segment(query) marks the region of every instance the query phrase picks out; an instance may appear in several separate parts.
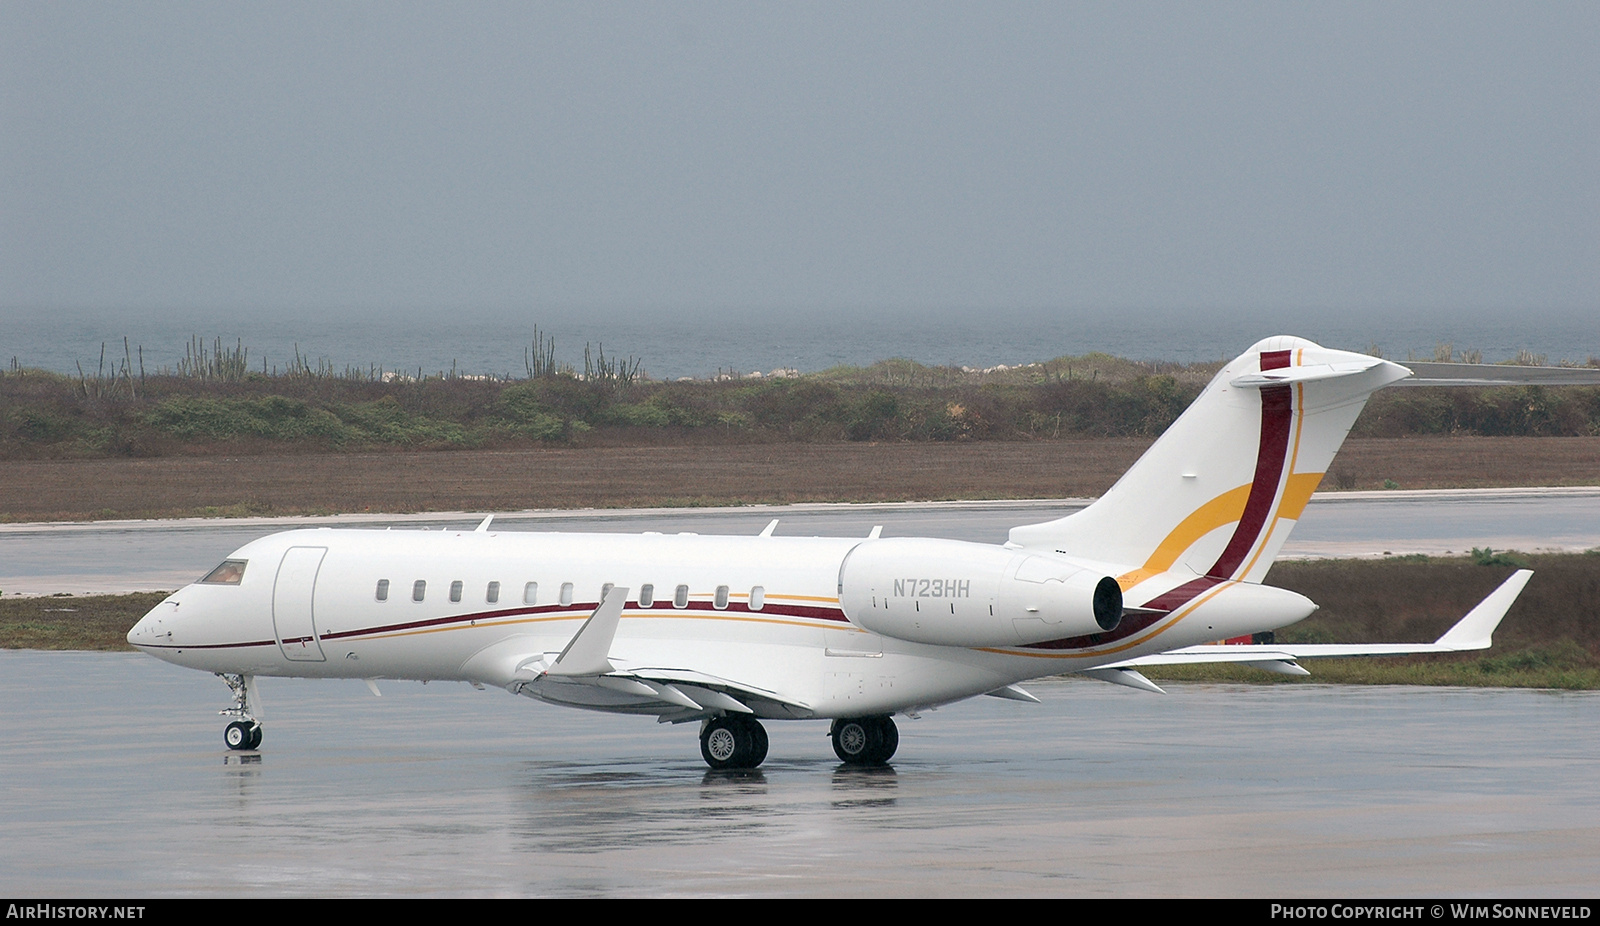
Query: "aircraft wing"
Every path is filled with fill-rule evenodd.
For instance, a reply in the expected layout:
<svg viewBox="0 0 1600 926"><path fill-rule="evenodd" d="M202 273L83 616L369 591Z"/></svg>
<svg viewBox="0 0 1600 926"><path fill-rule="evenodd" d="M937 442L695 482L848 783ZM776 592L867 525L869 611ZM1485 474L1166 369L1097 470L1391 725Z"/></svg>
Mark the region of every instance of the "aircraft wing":
<svg viewBox="0 0 1600 926"><path fill-rule="evenodd" d="M1493 633L1532 575L1532 571L1524 569L1515 573L1433 643L1395 644L1290 644L1286 643L1231 645L1227 644L1198 645L1131 659L1101 667L1095 671L1127 672L1148 666L1214 663L1239 663L1284 674L1309 675L1295 660L1305 658L1384 656L1472 651L1490 648Z"/></svg>
<svg viewBox="0 0 1600 926"><path fill-rule="evenodd" d="M622 669L591 675L561 675L528 667L507 688L516 693L563 705L617 713L655 714L661 722L678 722L700 719L726 713L751 715L771 719L808 719L815 714L808 705L774 692L692 670L657 667Z"/></svg>
<svg viewBox="0 0 1600 926"><path fill-rule="evenodd" d="M680 722L731 713L753 715L765 718L806 719L815 714L807 704L765 689L689 669L651 666L618 666L611 658L611 649L629 589L613 586L558 656L543 652L542 642L525 635L512 636L474 655L462 668L468 680L504 687L512 692L563 705L612 712L656 715L662 722Z"/></svg>

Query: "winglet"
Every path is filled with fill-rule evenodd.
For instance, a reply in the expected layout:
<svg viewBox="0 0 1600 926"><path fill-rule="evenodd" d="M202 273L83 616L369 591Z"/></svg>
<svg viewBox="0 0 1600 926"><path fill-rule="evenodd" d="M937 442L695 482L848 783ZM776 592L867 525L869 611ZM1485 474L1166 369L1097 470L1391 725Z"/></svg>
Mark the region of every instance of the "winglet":
<svg viewBox="0 0 1600 926"><path fill-rule="evenodd" d="M1437 640L1436 645L1445 646L1455 650L1476 650L1490 648L1492 634L1527 583L1532 574L1531 570L1523 569L1517 571Z"/></svg>
<svg viewBox="0 0 1600 926"><path fill-rule="evenodd" d="M760 537L769 537L773 536L775 529L779 522L779 519L773 518L759 534Z"/></svg>
<svg viewBox="0 0 1600 926"><path fill-rule="evenodd" d="M603 600L574 636L546 673L552 676L590 676L606 674L615 671L608 656L630 588L615 586L607 593Z"/></svg>
<svg viewBox="0 0 1600 926"><path fill-rule="evenodd" d="M474 532L487 532L488 528L494 517L494 514L488 514L476 528Z"/></svg>

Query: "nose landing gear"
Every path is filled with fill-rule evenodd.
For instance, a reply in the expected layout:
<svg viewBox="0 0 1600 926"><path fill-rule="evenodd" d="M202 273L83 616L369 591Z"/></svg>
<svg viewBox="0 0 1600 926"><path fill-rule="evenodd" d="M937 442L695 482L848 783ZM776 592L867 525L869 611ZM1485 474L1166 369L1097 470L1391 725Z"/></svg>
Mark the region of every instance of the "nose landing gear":
<svg viewBox="0 0 1600 926"><path fill-rule="evenodd" d="M233 721L227 725L224 732L224 739L228 748L235 750L251 750L259 748L262 738L262 728L260 724L253 721L241 721Z"/></svg>
<svg viewBox="0 0 1600 926"><path fill-rule="evenodd" d="M238 718L226 725L224 732L224 742L230 750L253 750L259 748L262 741L262 727L259 721L251 712L252 702L259 711L260 699L256 689L254 676L216 673L229 686L234 698L234 706L218 713Z"/></svg>

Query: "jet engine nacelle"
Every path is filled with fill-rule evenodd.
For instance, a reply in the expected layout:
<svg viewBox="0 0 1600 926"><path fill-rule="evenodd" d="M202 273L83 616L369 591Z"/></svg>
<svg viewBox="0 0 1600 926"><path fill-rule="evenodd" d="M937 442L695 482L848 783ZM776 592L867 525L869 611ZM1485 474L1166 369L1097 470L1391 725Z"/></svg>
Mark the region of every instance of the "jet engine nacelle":
<svg viewBox="0 0 1600 926"><path fill-rule="evenodd" d="M947 540L906 538L869 540L852 549L840 567L839 597L847 618L859 626L885 636L919 643L970 647L1019 645L1113 630L1122 617L1122 593L1114 578L1053 558L986 545Z"/></svg>

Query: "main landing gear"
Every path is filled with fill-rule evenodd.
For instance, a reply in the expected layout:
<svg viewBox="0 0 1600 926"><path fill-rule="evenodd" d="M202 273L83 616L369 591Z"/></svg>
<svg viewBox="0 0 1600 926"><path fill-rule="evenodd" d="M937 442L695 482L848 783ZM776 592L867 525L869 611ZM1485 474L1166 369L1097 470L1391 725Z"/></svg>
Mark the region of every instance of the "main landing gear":
<svg viewBox="0 0 1600 926"><path fill-rule="evenodd" d="M873 766L884 765L891 759L898 747L898 730L890 716L882 715L859 718L844 718L833 721L830 734L834 751L841 761L848 765L861 766Z"/></svg>
<svg viewBox="0 0 1600 926"><path fill-rule="evenodd" d="M700 736L701 752L705 761L713 770L755 769L764 761L768 751L768 737L762 725L753 717L743 714L731 714L709 719L702 724ZM889 715L833 720L830 734L834 750L841 761L850 766L881 766L887 764L896 752L899 740L897 727Z"/></svg>
<svg viewBox="0 0 1600 926"><path fill-rule="evenodd" d="M234 697L234 706L218 713L239 718L227 724L224 731L224 742L230 750L253 750L259 748L262 741L262 726L249 710L252 699L259 709L259 696L255 694L254 676L217 673L229 687Z"/></svg>
<svg viewBox="0 0 1600 926"><path fill-rule="evenodd" d="M741 714L731 714L709 719L703 723L700 736L702 757L710 767L717 770L754 769L764 761L768 751L768 736L761 724L755 718Z"/></svg>

